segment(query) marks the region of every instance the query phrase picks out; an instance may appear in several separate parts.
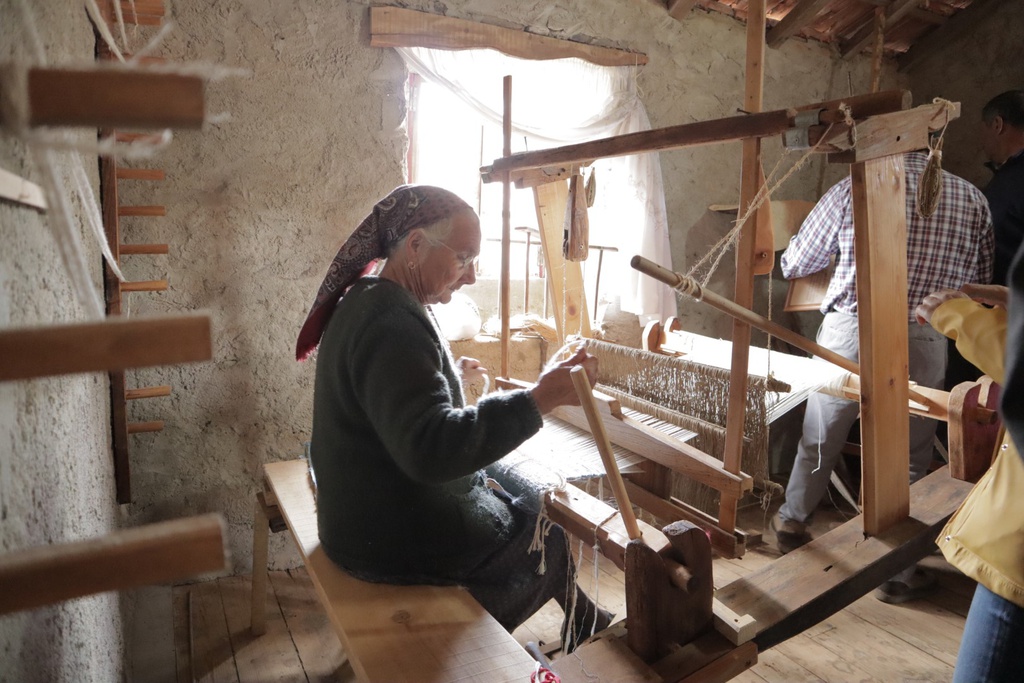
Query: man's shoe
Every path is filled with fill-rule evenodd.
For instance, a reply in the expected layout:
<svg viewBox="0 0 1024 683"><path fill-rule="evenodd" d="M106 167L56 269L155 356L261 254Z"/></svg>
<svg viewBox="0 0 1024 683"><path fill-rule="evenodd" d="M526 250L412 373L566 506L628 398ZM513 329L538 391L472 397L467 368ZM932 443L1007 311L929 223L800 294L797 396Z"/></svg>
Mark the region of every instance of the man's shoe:
<svg viewBox="0 0 1024 683"><path fill-rule="evenodd" d="M876 599L889 604L898 604L926 597L936 591L938 587L937 580L934 574L918 566L909 581L891 580L884 582L874 593Z"/></svg>
<svg viewBox="0 0 1024 683"><path fill-rule="evenodd" d="M772 519L771 528L775 532L779 552L784 555L808 543L811 539L805 524L785 519L778 512Z"/></svg>

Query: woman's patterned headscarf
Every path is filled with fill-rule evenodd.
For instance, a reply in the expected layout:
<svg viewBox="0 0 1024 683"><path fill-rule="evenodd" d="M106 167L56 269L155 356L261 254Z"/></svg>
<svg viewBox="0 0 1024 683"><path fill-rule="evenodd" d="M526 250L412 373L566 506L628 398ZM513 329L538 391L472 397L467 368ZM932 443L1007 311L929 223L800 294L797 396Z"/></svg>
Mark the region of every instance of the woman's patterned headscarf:
<svg viewBox="0 0 1024 683"><path fill-rule="evenodd" d="M367 269L372 263L386 254L388 248L413 229L430 225L471 207L454 193L438 187L422 185L404 185L398 187L377 203L369 214L344 243L331 264L305 322L300 330L296 350L296 358L301 361L308 357L318 344L338 301L344 293Z"/></svg>

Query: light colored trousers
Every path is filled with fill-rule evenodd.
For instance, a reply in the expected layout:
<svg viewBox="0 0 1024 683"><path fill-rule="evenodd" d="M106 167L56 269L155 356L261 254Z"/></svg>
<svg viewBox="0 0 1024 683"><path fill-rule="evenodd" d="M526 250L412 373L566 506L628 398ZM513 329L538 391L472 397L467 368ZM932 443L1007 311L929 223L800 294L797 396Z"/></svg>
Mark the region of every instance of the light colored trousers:
<svg viewBox="0 0 1024 683"><path fill-rule="evenodd" d="M832 471L836 465L851 428L859 415L859 403L819 393L814 393L808 400L804 419L802 436L780 513L784 519L806 524L826 493ZM932 388L942 388L946 366L946 338L929 325L910 323L909 328L909 377L920 385ZM817 335L817 342L851 360L859 362L858 317L831 311L825 316ZM915 482L926 474L933 458L934 439L937 423L932 419L910 416L910 482Z"/></svg>

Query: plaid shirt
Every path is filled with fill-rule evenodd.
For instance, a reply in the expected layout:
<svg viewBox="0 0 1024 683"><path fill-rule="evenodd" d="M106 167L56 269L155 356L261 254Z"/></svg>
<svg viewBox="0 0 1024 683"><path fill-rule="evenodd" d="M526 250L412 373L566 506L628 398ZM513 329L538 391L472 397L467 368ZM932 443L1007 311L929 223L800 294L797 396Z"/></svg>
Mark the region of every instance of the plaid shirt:
<svg viewBox="0 0 1024 683"><path fill-rule="evenodd" d="M920 217L915 209L918 184L925 167L927 156L925 152L912 152L904 156L906 184L908 284L908 321L915 321L913 311L926 295L941 289L958 289L963 283L988 283L991 279L994 248L994 237L990 210L984 195L970 183L947 172L942 172L942 193L938 210L930 217ZM857 315L856 269L854 258L854 232L851 196L851 179L849 175L834 186L821 198L792 239L781 260L782 271L787 279L803 277L828 267L830 257L836 255L836 266L820 310L824 313L834 311Z"/></svg>

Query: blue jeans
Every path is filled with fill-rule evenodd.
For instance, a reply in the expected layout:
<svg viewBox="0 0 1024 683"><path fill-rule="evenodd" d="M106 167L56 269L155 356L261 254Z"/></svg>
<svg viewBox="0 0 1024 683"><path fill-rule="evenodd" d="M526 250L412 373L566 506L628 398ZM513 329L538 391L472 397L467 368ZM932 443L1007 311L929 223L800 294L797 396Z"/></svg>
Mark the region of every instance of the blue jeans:
<svg viewBox="0 0 1024 683"><path fill-rule="evenodd" d="M1024 608L1017 605L993 593L979 584L976 589L966 622L954 673L953 683L1012 683L1021 681L1024 674Z"/></svg>

